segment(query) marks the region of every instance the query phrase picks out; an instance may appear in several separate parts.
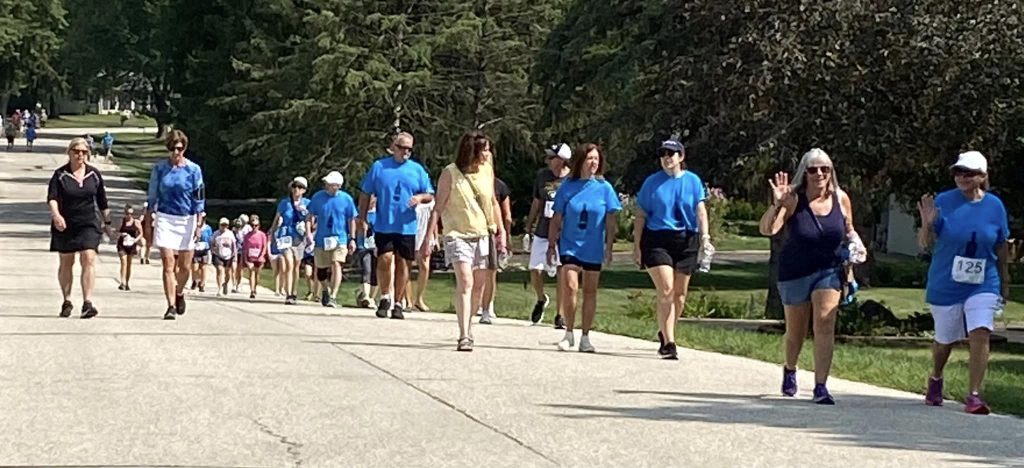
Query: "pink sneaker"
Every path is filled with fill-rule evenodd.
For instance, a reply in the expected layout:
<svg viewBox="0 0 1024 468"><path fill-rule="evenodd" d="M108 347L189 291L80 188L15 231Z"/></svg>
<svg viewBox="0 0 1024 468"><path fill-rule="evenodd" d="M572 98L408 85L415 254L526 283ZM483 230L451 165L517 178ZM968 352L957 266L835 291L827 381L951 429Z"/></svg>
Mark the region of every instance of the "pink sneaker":
<svg viewBox="0 0 1024 468"><path fill-rule="evenodd" d="M972 393L965 398L965 412L978 415L986 415L990 414L990 409L983 399L976 393Z"/></svg>

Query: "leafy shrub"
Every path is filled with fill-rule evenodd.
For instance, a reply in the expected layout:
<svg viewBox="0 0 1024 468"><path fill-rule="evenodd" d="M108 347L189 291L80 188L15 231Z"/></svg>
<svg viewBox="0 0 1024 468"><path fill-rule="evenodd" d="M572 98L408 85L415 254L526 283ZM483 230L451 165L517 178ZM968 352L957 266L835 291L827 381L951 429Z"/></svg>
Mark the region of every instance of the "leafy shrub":
<svg viewBox="0 0 1024 468"><path fill-rule="evenodd" d="M767 207L764 203L755 203L742 199L734 198L729 200L728 209L724 214L725 220L736 221L758 221Z"/></svg>
<svg viewBox="0 0 1024 468"><path fill-rule="evenodd" d="M928 264L917 260L909 260L907 261L880 261L875 264L871 272L871 285L878 287L920 288L925 284L927 276Z"/></svg>
<svg viewBox="0 0 1024 468"><path fill-rule="evenodd" d="M636 197L623 194L619 194L620 203L622 204L622 210L617 214L618 230L616 240L633 242L633 225L635 218L635 214L639 207L636 203Z"/></svg>
<svg viewBox="0 0 1024 468"><path fill-rule="evenodd" d="M684 316L694 318L746 319L764 319L764 312L765 294L751 294L747 301L727 301L716 295L700 293L691 293L687 299Z"/></svg>
<svg viewBox="0 0 1024 468"><path fill-rule="evenodd" d="M871 300L861 303L856 300L852 303L841 307L837 320L836 334L851 336L927 336L934 331L934 321L930 313L914 313L906 319L898 319L884 304Z"/></svg>

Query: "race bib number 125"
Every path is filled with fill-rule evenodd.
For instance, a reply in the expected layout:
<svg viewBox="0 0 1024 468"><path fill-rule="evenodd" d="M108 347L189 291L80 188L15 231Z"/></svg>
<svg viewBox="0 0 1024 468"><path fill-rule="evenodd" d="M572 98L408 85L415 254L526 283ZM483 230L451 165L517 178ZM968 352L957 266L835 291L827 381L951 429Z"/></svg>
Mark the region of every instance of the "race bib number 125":
<svg viewBox="0 0 1024 468"><path fill-rule="evenodd" d="M968 284L981 284L985 281L986 259L978 259L956 256L954 259L951 275L954 282Z"/></svg>

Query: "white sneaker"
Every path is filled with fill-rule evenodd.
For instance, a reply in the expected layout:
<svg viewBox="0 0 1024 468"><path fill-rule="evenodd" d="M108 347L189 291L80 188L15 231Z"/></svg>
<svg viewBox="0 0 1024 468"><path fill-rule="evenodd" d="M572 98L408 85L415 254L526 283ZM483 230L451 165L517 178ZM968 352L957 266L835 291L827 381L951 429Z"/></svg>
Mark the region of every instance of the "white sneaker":
<svg viewBox="0 0 1024 468"><path fill-rule="evenodd" d="M572 349L575 345L574 334L570 331L566 331L562 339L557 346L560 351L568 351Z"/></svg>
<svg viewBox="0 0 1024 468"><path fill-rule="evenodd" d="M492 319L491 315L486 312L485 312L480 316L479 323L482 324L492 324Z"/></svg>
<svg viewBox="0 0 1024 468"><path fill-rule="evenodd" d="M586 353L595 353L596 350L591 343L589 339L589 335L582 335L579 346L579 352Z"/></svg>

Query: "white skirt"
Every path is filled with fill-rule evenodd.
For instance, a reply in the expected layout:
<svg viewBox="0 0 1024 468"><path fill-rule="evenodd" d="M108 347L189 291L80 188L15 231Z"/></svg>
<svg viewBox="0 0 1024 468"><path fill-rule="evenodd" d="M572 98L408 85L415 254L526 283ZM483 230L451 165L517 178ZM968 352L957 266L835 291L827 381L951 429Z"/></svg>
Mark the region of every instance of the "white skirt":
<svg viewBox="0 0 1024 468"><path fill-rule="evenodd" d="M154 244L157 248L178 251L192 251L195 245L196 215L181 216L162 213L156 213L156 219L154 227Z"/></svg>

